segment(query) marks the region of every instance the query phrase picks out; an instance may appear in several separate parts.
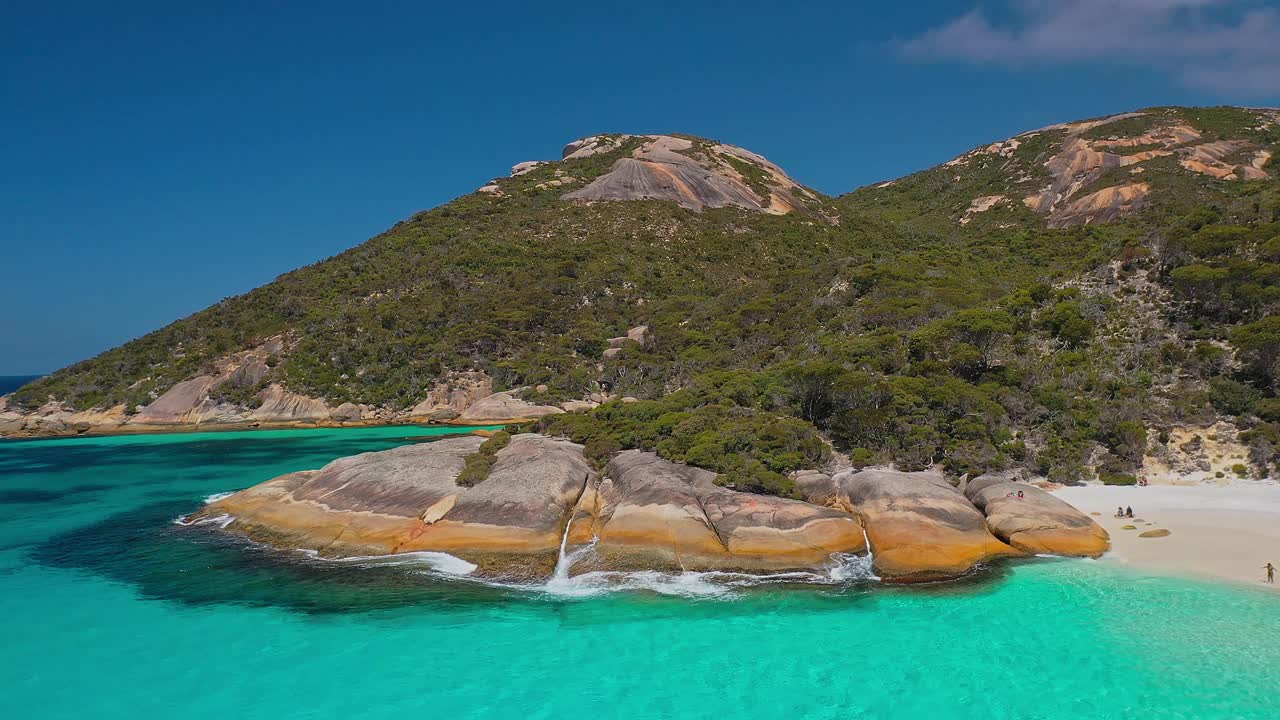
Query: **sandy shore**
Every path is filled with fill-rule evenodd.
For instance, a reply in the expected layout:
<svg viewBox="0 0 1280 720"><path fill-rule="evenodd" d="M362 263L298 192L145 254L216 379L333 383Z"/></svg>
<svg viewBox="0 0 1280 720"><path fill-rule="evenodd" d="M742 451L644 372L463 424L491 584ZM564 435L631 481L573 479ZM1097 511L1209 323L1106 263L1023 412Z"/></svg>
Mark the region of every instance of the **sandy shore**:
<svg viewBox="0 0 1280 720"><path fill-rule="evenodd" d="M1270 562L1280 567L1280 484L1245 482L1222 486L1178 486L1110 487L1098 485L1062 488L1055 493L1098 521L1111 535L1113 549L1102 559L1156 571L1243 583L1265 588L1280 589L1280 584L1265 585L1263 565ZM1113 517L1118 506L1133 507L1135 521ZM1170 536L1141 538L1142 532L1167 528ZM1136 529L1121 529L1132 524Z"/></svg>

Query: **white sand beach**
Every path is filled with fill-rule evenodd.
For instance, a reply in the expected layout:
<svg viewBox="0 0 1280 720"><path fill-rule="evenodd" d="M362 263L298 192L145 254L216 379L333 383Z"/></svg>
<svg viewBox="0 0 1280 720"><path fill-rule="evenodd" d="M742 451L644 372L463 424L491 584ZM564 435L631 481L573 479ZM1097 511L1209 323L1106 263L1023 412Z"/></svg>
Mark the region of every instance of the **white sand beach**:
<svg viewBox="0 0 1280 720"><path fill-rule="evenodd" d="M1102 559L1161 572L1220 579L1280 590L1280 576L1276 585L1265 585L1263 567L1268 561L1280 567L1280 484L1243 481L1227 485L1112 487L1097 485L1057 489L1056 495L1094 517L1111 535L1113 549ZM1135 520L1113 517L1118 506L1133 507ZM1164 537L1139 537L1142 532L1166 528L1171 533ZM1130 524L1137 529L1121 529Z"/></svg>

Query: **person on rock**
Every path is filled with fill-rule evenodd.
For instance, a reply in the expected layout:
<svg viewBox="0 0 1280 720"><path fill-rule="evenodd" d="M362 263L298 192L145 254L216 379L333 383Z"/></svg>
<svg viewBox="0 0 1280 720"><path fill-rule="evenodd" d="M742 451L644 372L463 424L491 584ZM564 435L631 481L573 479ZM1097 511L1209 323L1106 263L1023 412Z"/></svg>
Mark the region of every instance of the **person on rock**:
<svg viewBox="0 0 1280 720"><path fill-rule="evenodd" d="M1022 490L1018 490L1020 491L1017 491L1017 498L1022 499L1024 498L1024 493Z"/></svg>
<svg viewBox="0 0 1280 720"><path fill-rule="evenodd" d="M1134 513L1131 507L1127 507L1125 511L1125 517L1130 519L1134 518Z"/></svg>
<svg viewBox="0 0 1280 720"><path fill-rule="evenodd" d="M1276 568L1272 563L1268 562L1263 568L1266 572L1266 582L1270 584L1274 584L1275 572Z"/></svg>
<svg viewBox="0 0 1280 720"><path fill-rule="evenodd" d="M1116 512L1115 517L1120 518L1126 517L1125 516L1125 515L1123 507L1118 507Z"/></svg>

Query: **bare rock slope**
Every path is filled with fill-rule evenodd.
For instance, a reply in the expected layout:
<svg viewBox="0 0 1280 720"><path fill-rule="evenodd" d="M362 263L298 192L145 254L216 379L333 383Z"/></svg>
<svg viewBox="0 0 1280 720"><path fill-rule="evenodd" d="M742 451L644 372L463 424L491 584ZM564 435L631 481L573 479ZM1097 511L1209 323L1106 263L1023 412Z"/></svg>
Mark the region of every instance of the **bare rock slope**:
<svg viewBox="0 0 1280 720"><path fill-rule="evenodd" d="M695 211L711 208L732 207L775 214L784 214L819 202L818 196L792 179L780 168L759 155L738 147L671 135L621 136L590 136L565 147L565 159L577 158L619 148L626 141L637 139L640 143L629 155L616 161L610 170L584 187L563 195L564 199L585 201L668 200Z"/></svg>

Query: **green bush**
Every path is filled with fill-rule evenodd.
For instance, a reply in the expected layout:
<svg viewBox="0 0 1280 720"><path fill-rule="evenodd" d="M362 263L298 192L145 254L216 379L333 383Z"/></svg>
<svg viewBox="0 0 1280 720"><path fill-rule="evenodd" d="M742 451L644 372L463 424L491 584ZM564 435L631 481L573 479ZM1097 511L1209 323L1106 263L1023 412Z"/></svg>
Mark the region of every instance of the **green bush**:
<svg viewBox="0 0 1280 720"><path fill-rule="evenodd" d="M1265 398L1255 402L1253 406L1254 412L1263 420L1270 423L1280 423L1280 398Z"/></svg>
<svg viewBox="0 0 1280 720"><path fill-rule="evenodd" d="M455 481L458 485L465 487L471 487L481 482L487 478L492 467L496 460L496 454L511 442L511 434L503 429L494 433L479 446L476 452L466 458L464 467Z"/></svg>
<svg viewBox="0 0 1280 720"><path fill-rule="evenodd" d="M485 455L493 456L511 442L512 434L504 430L501 430L494 433L479 446L478 452Z"/></svg>
<svg viewBox="0 0 1280 720"><path fill-rule="evenodd" d="M613 455L623 449L622 445L616 440L610 437L597 437L586 442L584 448L584 456L591 466L598 470L603 469Z"/></svg>
<svg viewBox="0 0 1280 720"><path fill-rule="evenodd" d="M1210 399L1214 407L1221 412L1231 415L1244 415L1251 411L1255 402L1261 398L1261 393L1252 387L1226 377L1215 377L1210 382Z"/></svg>
<svg viewBox="0 0 1280 720"><path fill-rule="evenodd" d="M467 457L463 469L455 481L457 485L464 487L472 487L486 479L495 461L494 456L477 452Z"/></svg>
<svg viewBox="0 0 1280 720"><path fill-rule="evenodd" d="M1116 486L1129 486L1137 484L1137 477L1130 474L1102 473L1098 477L1105 485Z"/></svg>

